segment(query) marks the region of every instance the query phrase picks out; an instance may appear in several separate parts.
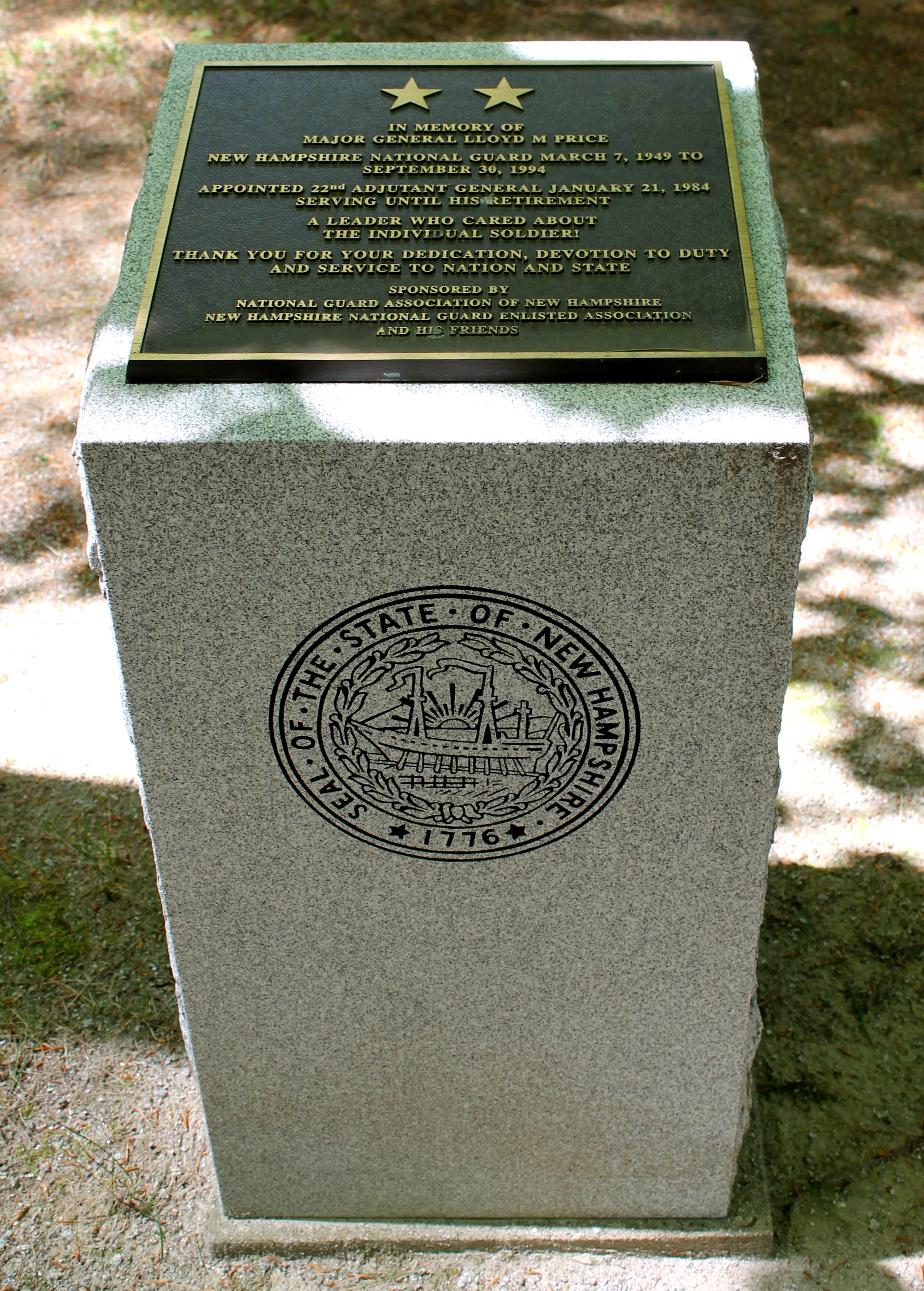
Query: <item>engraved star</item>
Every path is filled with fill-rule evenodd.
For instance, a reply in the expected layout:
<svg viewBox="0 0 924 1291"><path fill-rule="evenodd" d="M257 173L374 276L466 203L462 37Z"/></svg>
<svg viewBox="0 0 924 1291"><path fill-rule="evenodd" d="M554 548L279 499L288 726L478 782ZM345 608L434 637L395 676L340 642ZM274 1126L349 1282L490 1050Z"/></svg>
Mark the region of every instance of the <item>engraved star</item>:
<svg viewBox="0 0 924 1291"><path fill-rule="evenodd" d="M520 101L521 96L535 91L525 87L515 88L510 85L508 80L505 76L500 79L497 86L492 88L476 88L475 92L488 96L485 106L485 110L502 105L508 105L522 110L523 105Z"/></svg>
<svg viewBox="0 0 924 1291"><path fill-rule="evenodd" d="M418 86L414 77L411 77L402 88L382 88L383 93L394 96L394 101L391 107L391 112L406 105L413 105L428 110L427 97L442 92L439 88L425 89Z"/></svg>
<svg viewBox="0 0 924 1291"><path fill-rule="evenodd" d="M513 840L524 836L526 833L526 828L515 824L511 824L507 832L507 833Z"/></svg>
<svg viewBox="0 0 924 1291"><path fill-rule="evenodd" d="M402 824L401 825L389 827L389 835L397 838L404 839L408 832L406 825Z"/></svg>

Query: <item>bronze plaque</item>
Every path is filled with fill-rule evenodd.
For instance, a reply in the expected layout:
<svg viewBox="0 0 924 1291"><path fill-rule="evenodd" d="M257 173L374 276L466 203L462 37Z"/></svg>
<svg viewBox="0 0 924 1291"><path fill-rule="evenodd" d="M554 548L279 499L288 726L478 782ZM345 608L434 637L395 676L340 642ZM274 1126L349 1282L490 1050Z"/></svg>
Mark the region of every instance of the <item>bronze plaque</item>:
<svg viewBox="0 0 924 1291"><path fill-rule="evenodd" d="M336 63L201 63L194 77L147 276L128 366L129 382L281 381L752 381L766 378L766 359L725 81L720 64L384 62Z"/></svg>

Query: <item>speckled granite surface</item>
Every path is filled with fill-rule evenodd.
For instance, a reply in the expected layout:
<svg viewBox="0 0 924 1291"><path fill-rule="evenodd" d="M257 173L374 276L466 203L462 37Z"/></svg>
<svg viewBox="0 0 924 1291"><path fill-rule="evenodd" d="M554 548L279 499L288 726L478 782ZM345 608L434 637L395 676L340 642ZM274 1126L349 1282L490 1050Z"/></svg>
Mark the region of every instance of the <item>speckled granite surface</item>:
<svg viewBox="0 0 924 1291"><path fill-rule="evenodd" d="M746 1113L747 1076L757 1032L750 1005L777 773L776 740L789 663L791 613L807 497L809 436L783 289L783 261L747 49L743 45L433 46L430 57L722 57L728 74L772 377L764 386L125 386L123 365L192 63L201 58L412 56L418 47L181 47L174 63L119 281L92 353L77 443L94 537L108 589L189 1043L201 1085L224 1207L229 1216L514 1219L721 1215L726 1210ZM641 729L635 765L615 796L571 832L533 850L455 865L384 849L334 825L292 788L274 754L267 723L274 683L298 643L350 606L405 589L448 585L482 588L547 607L617 659L637 698ZM511 696L547 710L587 763L579 729L554 716L536 686ZM474 650L445 627L446 657Z"/></svg>

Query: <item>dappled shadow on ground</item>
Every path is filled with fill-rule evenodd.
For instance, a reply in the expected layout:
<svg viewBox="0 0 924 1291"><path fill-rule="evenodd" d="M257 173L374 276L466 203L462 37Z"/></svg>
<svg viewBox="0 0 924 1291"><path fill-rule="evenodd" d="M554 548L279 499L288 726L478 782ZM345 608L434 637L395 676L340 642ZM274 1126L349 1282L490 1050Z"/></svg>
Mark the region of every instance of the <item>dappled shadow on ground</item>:
<svg viewBox="0 0 924 1291"><path fill-rule="evenodd" d="M924 1248L924 1087L919 1077L924 1063L924 875L897 856L853 856L842 870L782 865L771 869L759 970L759 994L765 1029L757 1064L776 1235L783 1253L882 1258Z"/></svg>
<svg viewBox="0 0 924 1291"><path fill-rule="evenodd" d="M839 725L838 737L826 746L857 783L901 799L918 795L924 786L924 760L915 735L923 675L924 603L914 580L914 550L922 522L924 470L904 462L894 450L883 408L916 404L920 391L904 386L897 400L885 393L880 403L854 394L826 394L808 399L816 430L814 461L817 512L803 557L798 598L797 634L793 646L792 681L820 688L827 694ZM905 424L901 412L891 422L912 436L915 424L910 410Z"/></svg>
<svg viewBox="0 0 924 1291"><path fill-rule="evenodd" d="M892 662L895 652L887 643L885 633L895 622L894 616L869 603L847 596L814 598L811 603L813 609L835 618L837 631L803 636L794 644L792 676L794 680L820 684L842 690L848 689L856 676L857 668L883 669Z"/></svg>
<svg viewBox="0 0 924 1291"><path fill-rule="evenodd" d="M829 391L808 394L807 404L816 435L813 457L816 492L837 494L850 493L852 500L859 504L846 522L854 525L882 516L890 502L924 487L924 469L902 463L890 449L886 410L898 407L924 408L921 385L884 380L879 381L876 395Z"/></svg>
<svg viewBox="0 0 924 1291"><path fill-rule="evenodd" d="M858 716L853 720L851 734L835 746L836 753L846 761L855 777L886 793L906 795L917 798L924 789L924 757L913 742L899 734L892 723L879 716Z"/></svg>
<svg viewBox="0 0 924 1291"><path fill-rule="evenodd" d="M179 1042L175 1001L149 839L142 818L137 791L128 788L0 773L0 921L0 1032L41 1042L62 1032L79 1037L125 1035L173 1046Z"/></svg>
<svg viewBox="0 0 924 1291"><path fill-rule="evenodd" d="M19 403L18 410L32 425L26 433L12 434L0 473L0 605L19 599L49 581L68 594L79 597L98 590L97 582L86 563L86 529L83 506L75 480L70 456L75 424L70 419L50 417L42 420L27 416L25 404Z"/></svg>
<svg viewBox="0 0 924 1291"><path fill-rule="evenodd" d="M60 496L46 501L40 509L26 516L22 524L11 526L8 531L0 534L0 557L17 563L30 561L42 552L52 547L72 547L77 545L84 532L84 514L78 498L70 491Z"/></svg>

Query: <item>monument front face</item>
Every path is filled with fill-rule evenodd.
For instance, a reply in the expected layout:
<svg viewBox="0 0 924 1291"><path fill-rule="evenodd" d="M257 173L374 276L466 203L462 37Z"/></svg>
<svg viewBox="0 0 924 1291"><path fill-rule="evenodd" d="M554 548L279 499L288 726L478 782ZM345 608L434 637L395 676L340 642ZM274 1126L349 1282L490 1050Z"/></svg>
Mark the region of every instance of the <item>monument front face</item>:
<svg viewBox="0 0 924 1291"><path fill-rule="evenodd" d="M582 387L126 386L124 364L154 231L136 220L120 291L100 334L81 425L80 452L115 628L180 989L185 1033L200 1081L223 1205L228 1216L517 1219L720 1215L726 1211L748 1107L756 952L777 774L776 738L788 670L791 612L806 500L808 448L748 62L731 93L768 338L771 377L765 386ZM147 212L158 208L195 58L181 53L153 156Z"/></svg>

